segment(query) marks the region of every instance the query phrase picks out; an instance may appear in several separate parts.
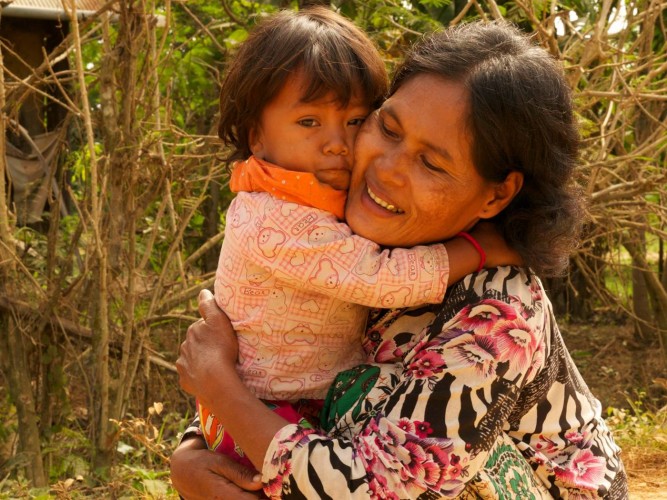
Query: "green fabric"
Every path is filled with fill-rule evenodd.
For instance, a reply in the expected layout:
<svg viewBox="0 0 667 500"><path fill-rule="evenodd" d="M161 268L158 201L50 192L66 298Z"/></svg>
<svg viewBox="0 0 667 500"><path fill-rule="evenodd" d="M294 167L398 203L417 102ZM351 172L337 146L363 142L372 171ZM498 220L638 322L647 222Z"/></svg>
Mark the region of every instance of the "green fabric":
<svg viewBox="0 0 667 500"><path fill-rule="evenodd" d="M473 499L496 500L543 500L552 498L545 487L537 477L527 461L507 435L501 433L489 454L485 466L468 483L459 498L463 500Z"/></svg>
<svg viewBox="0 0 667 500"><path fill-rule="evenodd" d="M361 411L361 407L367 395L375 384L381 371L377 366L369 365L360 365L349 370L339 373L333 382L328 392L320 417L320 427L327 432L331 431L340 418L352 409L352 417L356 418Z"/></svg>

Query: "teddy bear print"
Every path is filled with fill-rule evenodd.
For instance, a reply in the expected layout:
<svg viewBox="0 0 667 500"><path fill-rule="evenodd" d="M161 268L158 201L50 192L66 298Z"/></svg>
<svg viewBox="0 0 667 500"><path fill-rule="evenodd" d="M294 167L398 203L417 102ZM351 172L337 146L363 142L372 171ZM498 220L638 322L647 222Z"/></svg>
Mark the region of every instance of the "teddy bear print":
<svg viewBox="0 0 667 500"><path fill-rule="evenodd" d="M257 240L258 246L263 255L268 258L274 258L278 253L279 247L287 240L286 236L283 232L266 226L265 228L261 229L258 235Z"/></svg>
<svg viewBox="0 0 667 500"><path fill-rule="evenodd" d="M319 261L317 269L311 277L309 281L314 285L329 289L334 289L338 287L340 282L338 273L330 260L325 258Z"/></svg>
<svg viewBox="0 0 667 500"><path fill-rule="evenodd" d="M245 265L246 279L250 284L254 286L258 286L271 277L271 270L267 267L262 267L248 260Z"/></svg>
<svg viewBox="0 0 667 500"><path fill-rule="evenodd" d="M343 234L328 227L318 226L314 226L308 233L308 241L310 245L316 245L329 243L343 238L345 236Z"/></svg>
<svg viewBox="0 0 667 500"><path fill-rule="evenodd" d="M339 324L350 323L354 317L354 313L351 311L357 306L350 302L341 302L334 310L329 318L329 322L333 324Z"/></svg>
<svg viewBox="0 0 667 500"><path fill-rule="evenodd" d="M381 303L383 308L389 308L401 306L406 303L406 301L410 294L411 289L407 287L401 287L400 289L390 292L386 294L381 297Z"/></svg>
<svg viewBox="0 0 667 500"><path fill-rule="evenodd" d="M274 212L276 208L276 199L275 201L273 197L269 197L265 198L266 201L263 207L264 211L264 215L267 216Z"/></svg>
<svg viewBox="0 0 667 500"><path fill-rule="evenodd" d="M379 272L381 265L381 257L377 255L364 254L354 268L354 273L358 275L363 280L370 283L377 283L377 273Z"/></svg>
<svg viewBox="0 0 667 500"><path fill-rule="evenodd" d="M292 213L293 211L298 209L299 205L295 203L289 202L285 203L282 203L281 207L280 208L280 212L283 217L289 217Z"/></svg>
<svg viewBox="0 0 667 500"><path fill-rule="evenodd" d="M236 228L240 227L242 225L247 224L250 220L251 214L247 207L243 205L239 205L236 209L231 216L231 227Z"/></svg>
<svg viewBox="0 0 667 500"><path fill-rule="evenodd" d="M223 285L216 288L216 295L217 301L220 306L224 308L229 306L234 295L234 288L229 285Z"/></svg>
<svg viewBox="0 0 667 500"><path fill-rule="evenodd" d="M250 379L265 380L269 373L265 370L253 367L250 367L245 369L244 373L243 378L247 380Z"/></svg>
<svg viewBox="0 0 667 500"><path fill-rule="evenodd" d="M329 371L333 369L336 365L337 355L336 351L331 350L327 349L320 349L318 352L318 368L323 371Z"/></svg>
<svg viewBox="0 0 667 500"><path fill-rule="evenodd" d="M287 312L287 298L285 293L281 288L277 288L277 287L272 289L269 295L267 303L267 307L268 311L278 314L283 314Z"/></svg>
<svg viewBox="0 0 667 500"><path fill-rule="evenodd" d="M261 345L256 352L254 361L256 366L267 367L273 366L278 357L279 350L277 347L271 346Z"/></svg>
<svg viewBox="0 0 667 500"><path fill-rule="evenodd" d="M397 276L399 276L398 275L400 271L400 267L397 259L391 258L387 260L386 265L392 275Z"/></svg>
<svg viewBox="0 0 667 500"><path fill-rule="evenodd" d="M293 399L294 395L303 391L304 385L303 379L301 379L290 377L271 377L268 383L268 386L274 399L282 400L283 399Z"/></svg>
<svg viewBox="0 0 667 500"><path fill-rule="evenodd" d="M224 259L223 266L228 272L233 272L234 268L234 264L233 260L229 257L227 257Z"/></svg>
<svg viewBox="0 0 667 500"><path fill-rule="evenodd" d="M296 368L297 369L303 366L304 362L304 358L302 356L295 354L291 355L287 355L282 362L285 366L292 368Z"/></svg>
<svg viewBox="0 0 667 500"><path fill-rule="evenodd" d="M290 330L285 333L283 337L285 343L290 345L295 344L304 344L311 345L316 343L316 337L312 329L303 323L299 323L299 324Z"/></svg>
<svg viewBox="0 0 667 500"><path fill-rule="evenodd" d="M238 335L239 350L242 351L250 350L257 347L260 343L260 334L253 332L247 332L242 335ZM241 357L241 352L239 355L239 360Z"/></svg>
<svg viewBox="0 0 667 500"><path fill-rule="evenodd" d="M421 259L421 266L427 274L433 275L435 271L435 260L433 254L429 249Z"/></svg>

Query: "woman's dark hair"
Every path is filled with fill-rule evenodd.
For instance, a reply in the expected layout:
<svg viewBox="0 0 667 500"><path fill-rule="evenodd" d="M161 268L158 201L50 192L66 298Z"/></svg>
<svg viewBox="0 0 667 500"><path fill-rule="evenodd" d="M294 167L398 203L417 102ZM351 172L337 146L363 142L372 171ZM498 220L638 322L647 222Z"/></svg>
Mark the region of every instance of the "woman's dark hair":
<svg viewBox="0 0 667 500"><path fill-rule="evenodd" d="M538 274L547 276L560 274L567 265L569 253L577 246L583 215L582 197L572 180L578 154L579 136L572 105L571 92L559 63L542 48L533 44L528 37L509 23L503 21L490 23L477 22L458 26L427 36L413 48L395 74L390 90L390 95L412 77L426 73L464 84L468 91L470 111L468 126L472 136L472 157L479 174L489 181L502 182L511 171L523 172L524 186L508 207L494 218L507 241Z"/></svg>
<svg viewBox="0 0 667 500"><path fill-rule="evenodd" d="M349 20L324 7L310 7L300 11L283 10L259 23L244 42L228 68L221 87L218 135L232 150L226 159L230 161L247 158L251 153L248 142L251 129L257 124L264 108L282 88L286 80L298 70L303 70L309 85L304 91L303 100L308 103L333 91L342 106L347 106L356 93L360 92L365 102L376 108L387 92L388 80L384 64L373 44L367 36Z"/></svg>

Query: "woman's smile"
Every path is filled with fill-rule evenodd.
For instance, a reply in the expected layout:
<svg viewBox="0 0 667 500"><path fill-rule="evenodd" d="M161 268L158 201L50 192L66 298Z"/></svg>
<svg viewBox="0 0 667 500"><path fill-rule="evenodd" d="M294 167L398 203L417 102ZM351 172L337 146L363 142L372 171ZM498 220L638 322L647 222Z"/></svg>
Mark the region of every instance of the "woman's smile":
<svg viewBox="0 0 667 500"><path fill-rule="evenodd" d="M398 214L403 214L404 212L403 210L388 202L384 200L377 195L367 186L367 193L372 200L377 204L387 210L393 213Z"/></svg>
<svg viewBox="0 0 667 500"><path fill-rule="evenodd" d="M466 122L469 101L467 91L463 85L432 75L419 75L408 81L389 97L380 109L367 118L357 137L353 171L346 209L346 221L355 234L389 247L405 247L443 241L473 226L479 219L492 216L487 206L494 197L494 185L481 177L474 166L471 155L471 138ZM434 96L432 100L422 99L424 95Z"/></svg>

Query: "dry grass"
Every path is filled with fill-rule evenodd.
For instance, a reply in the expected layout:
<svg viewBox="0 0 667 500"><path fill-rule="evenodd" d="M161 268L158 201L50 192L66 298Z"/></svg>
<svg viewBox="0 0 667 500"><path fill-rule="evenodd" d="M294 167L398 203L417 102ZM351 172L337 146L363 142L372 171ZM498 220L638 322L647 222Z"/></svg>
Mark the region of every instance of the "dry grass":
<svg viewBox="0 0 667 500"><path fill-rule="evenodd" d="M624 447L623 456L628 475L630 488L630 499L667 499L667 451L655 449Z"/></svg>

